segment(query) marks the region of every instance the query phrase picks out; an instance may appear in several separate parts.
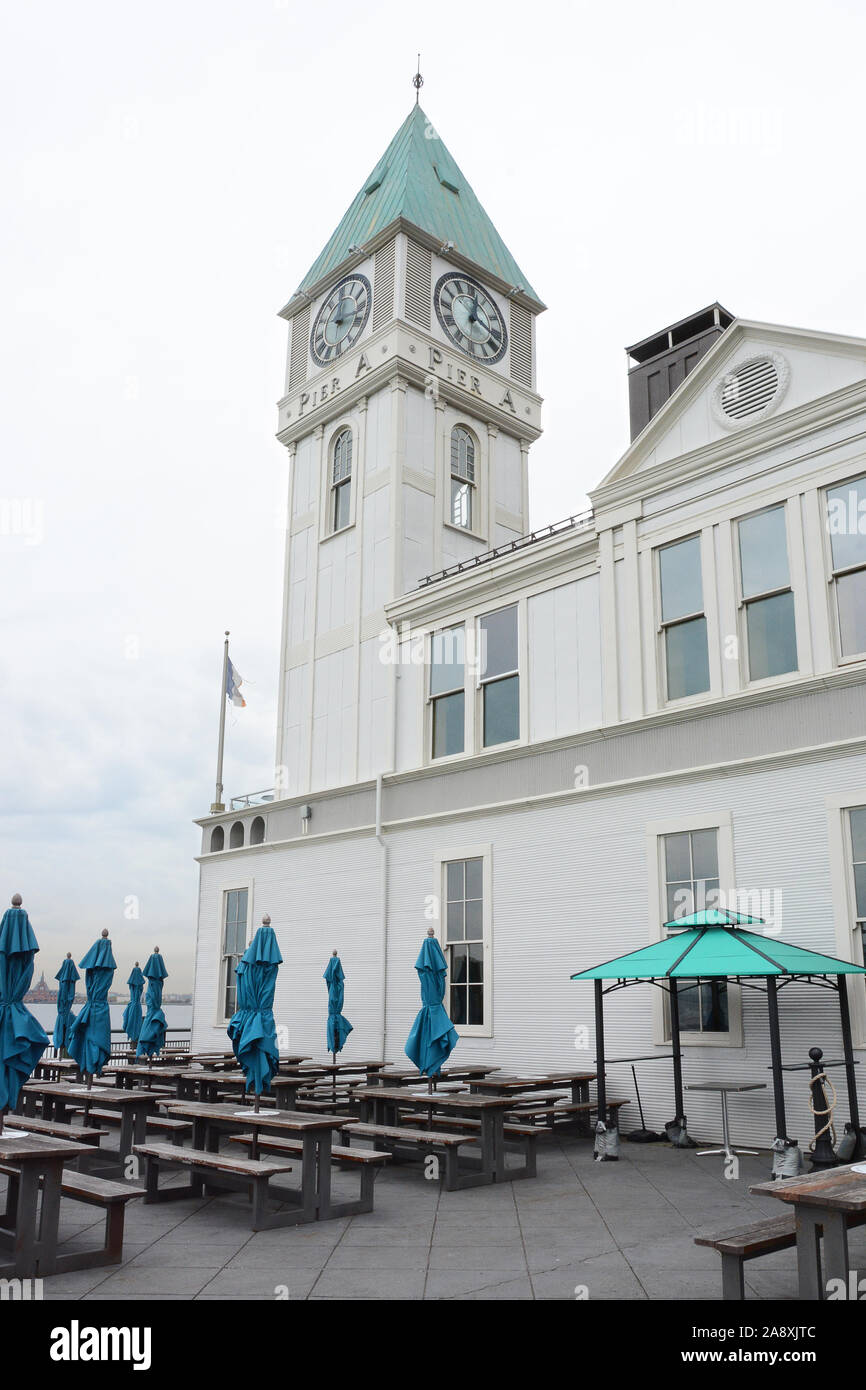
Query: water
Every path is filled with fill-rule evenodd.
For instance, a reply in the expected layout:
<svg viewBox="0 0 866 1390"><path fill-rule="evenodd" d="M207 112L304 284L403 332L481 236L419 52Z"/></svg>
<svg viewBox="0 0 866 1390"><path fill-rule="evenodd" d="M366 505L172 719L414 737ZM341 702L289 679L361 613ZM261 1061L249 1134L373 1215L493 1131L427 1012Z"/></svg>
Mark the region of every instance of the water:
<svg viewBox="0 0 866 1390"><path fill-rule="evenodd" d="M173 1029L183 1028L190 1029L193 1008L189 1005L166 1003L163 1008L168 1027L168 1033L170 1037ZM56 1016L56 1007L51 1004L32 1004L27 1006L30 1011L49 1034L53 1029ZM110 1005L111 1027L115 1029L121 1029L124 1005ZM77 1015L83 1005L76 1003L73 1007L73 1014Z"/></svg>

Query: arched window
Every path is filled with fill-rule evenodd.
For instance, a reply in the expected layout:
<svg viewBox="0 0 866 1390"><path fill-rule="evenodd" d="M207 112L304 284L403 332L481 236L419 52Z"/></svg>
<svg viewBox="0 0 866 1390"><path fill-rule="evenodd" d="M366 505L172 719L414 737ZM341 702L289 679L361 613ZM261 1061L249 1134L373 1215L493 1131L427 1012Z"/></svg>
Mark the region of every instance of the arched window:
<svg viewBox="0 0 866 1390"><path fill-rule="evenodd" d="M344 429L337 436L332 446L330 518L332 531L337 532L350 524L351 485L353 440L351 429Z"/></svg>
<svg viewBox="0 0 866 1390"><path fill-rule="evenodd" d="M258 816L253 819L250 829L250 835L249 844L254 845L263 843L265 835L265 822L263 817Z"/></svg>
<svg viewBox="0 0 866 1390"><path fill-rule="evenodd" d="M450 518L452 524L466 530L472 530L474 521L476 476L475 461L475 445L473 437L464 426L455 426L451 434L451 501Z"/></svg>
<svg viewBox="0 0 866 1390"><path fill-rule="evenodd" d="M218 825L212 830L210 844L210 852L221 852L224 848L224 830L222 826Z"/></svg>
<svg viewBox="0 0 866 1390"><path fill-rule="evenodd" d="M236 848L243 847L244 843L244 827L243 822L238 821L232 825L230 833L230 848Z"/></svg>

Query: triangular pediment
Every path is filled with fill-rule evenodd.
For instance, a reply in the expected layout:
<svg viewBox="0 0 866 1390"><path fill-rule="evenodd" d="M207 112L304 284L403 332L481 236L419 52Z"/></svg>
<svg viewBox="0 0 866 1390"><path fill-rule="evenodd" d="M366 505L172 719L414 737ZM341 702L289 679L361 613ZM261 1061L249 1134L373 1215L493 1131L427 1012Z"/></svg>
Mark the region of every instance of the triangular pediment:
<svg viewBox="0 0 866 1390"><path fill-rule="evenodd" d="M601 490L722 441L757 432L761 426L833 393L866 380L866 340L738 319L726 330L616 463L599 485Z"/></svg>

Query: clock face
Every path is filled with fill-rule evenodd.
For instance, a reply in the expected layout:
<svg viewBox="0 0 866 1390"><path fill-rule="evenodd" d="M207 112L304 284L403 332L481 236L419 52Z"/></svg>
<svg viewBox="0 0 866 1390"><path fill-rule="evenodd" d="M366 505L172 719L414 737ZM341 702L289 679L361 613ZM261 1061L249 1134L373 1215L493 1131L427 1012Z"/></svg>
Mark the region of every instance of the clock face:
<svg viewBox="0 0 866 1390"><path fill-rule="evenodd" d="M478 362L490 364L498 362L504 355L507 345L507 335L502 317L493 299L476 281L461 273L449 272L438 279L434 293L434 300L437 316L445 333L454 344Z"/></svg>
<svg viewBox="0 0 866 1390"><path fill-rule="evenodd" d="M364 275L355 274L347 277L334 287L320 309L313 326L310 341L311 355L318 364L324 366L334 363L352 347L362 332L368 320L371 304L371 285Z"/></svg>

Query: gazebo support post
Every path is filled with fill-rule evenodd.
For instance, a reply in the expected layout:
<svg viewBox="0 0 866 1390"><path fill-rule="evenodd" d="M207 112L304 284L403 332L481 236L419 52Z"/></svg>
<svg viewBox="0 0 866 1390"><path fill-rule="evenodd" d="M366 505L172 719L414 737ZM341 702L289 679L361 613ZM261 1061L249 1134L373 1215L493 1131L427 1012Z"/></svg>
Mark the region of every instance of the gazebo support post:
<svg viewBox="0 0 866 1390"><path fill-rule="evenodd" d="M604 998L603 983L602 979L595 979L594 984L597 1090L597 1113L599 1121L606 1124L607 1120L606 1105L605 1061L604 1024Z"/></svg>
<svg viewBox="0 0 866 1390"><path fill-rule="evenodd" d="M778 1138L787 1141L787 1133L782 1062L781 1043L776 980L774 976L767 976L767 998L769 1021L769 1036L771 1055L771 1067L773 1080L776 1132Z"/></svg>
<svg viewBox="0 0 866 1390"><path fill-rule="evenodd" d="M682 1124L684 1132L686 1128L686 1119L684 1113L679 1007L677 982L672 976L669 980L669 1001L675 1108L675 1121Z"/></svg>
<svg viewBox="0 0 866 1390"><path fill-rule="evenodd" d="M859 1161L866 1157L866 1134L861 1126L856 1086L855 1064L846 976L840 973L837 979L842 1037L846 1076L850 1123L855 1135L855 1146L851 1161Z"/></svg>

